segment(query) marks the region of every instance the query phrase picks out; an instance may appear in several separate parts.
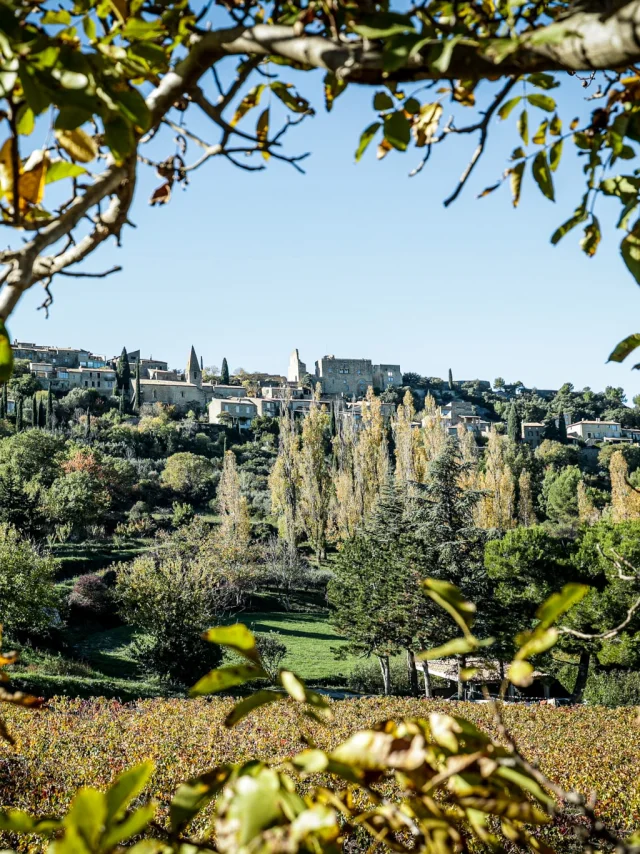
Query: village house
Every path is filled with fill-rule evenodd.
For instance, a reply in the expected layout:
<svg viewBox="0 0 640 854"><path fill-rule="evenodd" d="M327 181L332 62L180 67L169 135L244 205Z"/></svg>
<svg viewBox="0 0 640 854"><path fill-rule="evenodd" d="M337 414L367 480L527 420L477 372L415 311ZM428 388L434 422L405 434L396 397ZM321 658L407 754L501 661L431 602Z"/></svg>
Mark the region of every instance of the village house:
<svg viewBox="0 0 640 854"><path fill-rule="evenodd" d="M588 445L593 445L598 442L615 440L619 441L623 439L622 429L619 422L597 419L593 420L585 420L567 425L567 437L575 439L579 439L583 441Z"/></svg>
<svg viewBox="0 0 640 854"><path fill-rule="evenodd" d="M67 392L74 388L94 388L103 393L111 394L115 386L116 374L112 368L100 367L90 367L70 368L44 363L37 363L31 362L29 365L30 373L37 378L43 389L61 392Z"/></svg>
<svg viewBox="0 0 640 854"><path fill-rule="evenodd" d="M399 365L389 364L374 364L368 359L351 359L337 358L332 355L326 355L315 362L315 379L321 386L323 394L335 397L360 399L365 396L369 387L382 391L389 388L402 386L402 373ZM300 360L298 350L294 349L290 357L287 377L289 384L298 385L307 373L306 364Z"/></svg>
<svg viewBox="0 0 640 854"><path fill-rule="evenodd" d="M209 424L231 424L241 430L250 428L251 422L259 414L256 400L245 397L229 398L219 398L215 397L208 403Z"/></svg>
<svg viewBox="0 0 640 854"><path fill-rule="evenodd" d="M538 447L544 438L545 429L545 424L540 422L523 422L521 426L521 437L524 443L528 444L532 450Z"/></svg>

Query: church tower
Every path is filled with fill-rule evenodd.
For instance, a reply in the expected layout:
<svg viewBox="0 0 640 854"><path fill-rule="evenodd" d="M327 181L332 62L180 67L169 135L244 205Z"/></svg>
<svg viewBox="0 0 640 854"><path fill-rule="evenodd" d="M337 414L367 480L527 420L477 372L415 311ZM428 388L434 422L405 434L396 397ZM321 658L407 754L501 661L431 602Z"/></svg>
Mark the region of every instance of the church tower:
<svg viewBox="0 0 640 854"><path fill-rule="evenodd" d="M199 387L202 385L202 373L194 347L192 345L185 372L185 378L186 382L191 383Z"/></svg>

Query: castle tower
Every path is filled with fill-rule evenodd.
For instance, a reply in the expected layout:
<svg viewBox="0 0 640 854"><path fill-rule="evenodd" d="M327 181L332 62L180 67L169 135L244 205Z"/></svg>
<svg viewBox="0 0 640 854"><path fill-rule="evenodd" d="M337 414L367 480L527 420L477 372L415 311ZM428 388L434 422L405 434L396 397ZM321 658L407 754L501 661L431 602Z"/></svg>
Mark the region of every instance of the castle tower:
<svg viewBox="0 0 640 854"><path fill-rule="evenodd" d="M289 382L296 383L300 382L301 378L306 374L306 364L301 361L299 357L299 353L298 349L294 349L291 354L289 362L287 378Z"/></svg>
<svg viewBox="0 0 640 854"><path fill-rule="evenodd" d="M202 384L202 373L194 347L192 345L185 372L185 381L200 387Z"/></svg>

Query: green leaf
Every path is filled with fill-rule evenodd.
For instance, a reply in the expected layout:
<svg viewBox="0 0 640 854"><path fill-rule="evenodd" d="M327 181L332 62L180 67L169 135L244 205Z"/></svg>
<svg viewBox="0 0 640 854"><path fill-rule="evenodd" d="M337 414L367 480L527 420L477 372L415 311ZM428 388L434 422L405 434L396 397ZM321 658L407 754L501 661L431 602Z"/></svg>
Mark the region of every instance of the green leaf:
<svg viewBox="0 0 640 854"><path fill-rule="evenodd" d="M164 29L159 21L147 21L140 18L132 18L128 19L122 34L125 39L132 40L151 40L156 39L164 34Z"/></svg>
<svg viewBox="0 0 640 854"><path fill-rule="evenodd" d="M260 666L249 664L230 666L210 671L193 686L190 691L190 696L198 696L213 693L243 684L254 679L263 678L267 675Z"/></svg>
<svg viewBox="0 0 640 854"><path fill-rule="evenodd" d="M368 39L384 39L393 35L411 32L415 32L415 28L409 15L403 15L399 13L388 12L364 17L362 22L352 26L352 30L357 34Z"/></svg>
<svg viewBox="0 0 640 854"><path fill-rule="evenodd" d="M533 85L546 90L557 88L560 84L552 75L545 73L535 73L528 76L526 80Z"/></svg>
<svg viewBox="0 0 640 854"><path fill-rule="evenodd" d="M358 147L355 153L355 161L359 163L359 161L381 126L381 122L375 122L363 131L360 138Z"/></svg>
<svg viewBox="0 0 640 854"><path fill-rule="evenodd" d="M258 84L252 88L242 100L230 122L230 126L235 126L247 112L255 107L259 104L262 93L265 88L265 84Z"/></svg>
<svg viewBox="0 0 640 854"><path fill-rule="evenodd" d="M328 72L325 77L324 84L325 104L327 112L330 112L333 106L334 101L345 91L347 84L345 80L332 72Z"/></svg>
<svg viewBox="0 0 640 854"><path fill-rule="evenodd" d="M305 99L299 96L292 94L289 90L289 86L281 81L275 81L270 84L271 91L293 112L298 113L306 113L310 112L309 102Z"/></svg>
<svg viewBox="0 0 640 854"><path fill-rule="evenodd" d="M280 683L285 690L296 702L305 703L322 710L326 713L331 708L328 702L322 695L308 689L303 681L292 672L284 669L279 672L279 679Z"/></svg>
<svg viewBox="0 0 640 854"><path fill-rule="evenodd" d="M546 111L549 112L554 112L556 108L556 103L554 99L549 96L539 93L535 93L527 96L527 100L531 105Z"/></svg>
<svg viewBox="0 0 640 854"><path fill-rule="evenodd" d="M383 52L383 71L389 73L399 69L406 65L410 55L420 37L412 34L402 34L400 35L395 35L385 42Z"/></svg>
<svg viewBox="0 0 640 854"><path fill-rule="evenodd" d="M135 139L132 127L125 119L118 116L114 116L104 123L104 132L105 142L117 162L122 163L135 149Z"/></svg>
<svg viewBox="0 0 640 854"><path fill-rule="evenodd" d="M561 159L563 147L563 140L561 139L554 143L551 147L549 154L549 163L551 171L554 172L556 171L559 165Z"/></svg>
<svg viewBox="0 0 640 854"><path fill-rule="evenodd" d="M65 840L67 845L63 847L70 851L74 850L74 843L76 839L84 843L84 850L96 852L106 817L106 798L102 793L94 789L86 787L78 790L63 821L65 829L65 837L71 837Z"/></svg>
<svg viewBox="0 0 640 854"><path fill-rule="evenodd" d="M373 101L373 108L378 112L392 109L394 105L394 101L388 93L384 91L380 91L375 93Z"/></svg>
<svg viewBox="0 0 640 854"><path fill-rule="evenodd" d="M508 671L508 679L515 685L522 687L526 687L532 684L534 669L530 662L517 660L510 663Z"/></svg>
<svg viewBox="0 0 640 854"><path fill-rule="evenodd" d="M639 205L638 199L631 199L624 207L617 223L617 228L624 229L626 232L629 228L629 222L632 217L635 216Z"/></svg>
<svg viewBox="0 0 640 854"><path fill-rule="evenodd" d="M557 229L551 237L551 243L555 245L571 230L587 219L587 213L584 206L580 206L575 212L573 216Z"/></svg>
<svg viewBox="0 0 640 854"><path fill-rule="evenodd" d="M590 588L586 585L574 583L570 583L565 585L560 592L552 594L537 610L536 615L542 628L550 627L560 616L568 611L572 606L576 604L588 593Z"/></svg>
<svg viewBox="0 0 640 854"><path fill-rule="evenodd" d="M88 14L83 20L83 28L86 36L89 41L92 42L96 39L96 25L93 19Z"/></svg>
<svg viewBox="0 0 640 854"><path fill-rule="evenodd" d="M402 151L406 150L410 141L411 135L411 124L405 115L403 111L398 110L384 117L384 134L385 138L391 146L397 150Z"/></svg>
<svg viewBox="0 0 640 854"><path fill-rule="evenodd" d="M75 90L84 90L88 87L89 79L87 75L83 73L63 68L64 69L54 69L50 75L59 82L64 89Z"/></svg>
<svg viewBox="0 0 640 854"><path fill-rule="evenodd" d="M428 596L450 613L456 622L462 629L467 638L469 634L469 629L473 622L476 610L475 604L466 600L457 587L447 582L431 578L427 578L422 584Z"/></svg>
<svg viewBox="0 0 640 854"><path fill-rule="evenodd" d="M281 700L283 696L281 693L268 690L260 690L255 692L234 706L230 713L226 717L224 723L226 727L232 727L255 709L267 704Z"/></svg>
<svg viewBox="0 0 640 854"><path fill-rule="evenodd" d="M20 82L24 92L25 100L36 116L39 115L48 107L51 102L49 95L49 91L39 84L25 66L21 65L19 71Z"/></svg>
<svg viewBox="0 0 640 854"><path fill-rule="evenodd" d="M625 237L621 244L621 253L624 261L627 267L638 283L640 283L640 229L637 227Z"/></svg>
<svg viewBox="0 0 640 854"><path fill-rule="evenodd" d="M553 202L555 199L553 181L551 173L547 159L546 152L540 151L533 160L532 169L533 177L544 196Z"/></svg>
<svg viewBox="0 0 640 854"><path fill-rule="evenodd" d="M224 626L211 628L203 634L203 639L216 644L230 648L239 653L251 661L260 664L260 659L253 633L242 622L228 626Z"/></svg>
<svg viewBox="0 0 640 854"><path fill-rule="evenodd" d="M30 107L24 104L18 109L17 126L17 130L20 135L29 136L35 128L35 116Z"/></svg>
<svg viewBox="0 0 640 854"><path fill-rule="evenodd" d="M638 192L640 188L640 179L634 176L628 175L619 175L601 181L599 187L605 195L619 197L625 204L631 201L636 201L638 197Z"/></svg>
<svg viewBox="0 0 640 854"><path fill-rule="evenodd" d="M137 836L145 830L153 819L157 810L157 806L155 802L149 802L124 817L123 820L108 828L101 841L101 846L102 850L107 851L113 850L116 846L125 841Z"/></svg>
<svg viewBox="0 0 640 854"><path fill-rule="evenodd" d="M230 766L221 766L189 780L179 786L174 797L171 802L169 812L171 827L174 833L178 832L196 816L198 812L206 806L217 794L228 780L231 770Z"/></svg>
<svg viewBox="0 0 640 854"><path fill-rule="evenodd" d="M505 765L501 765L494 773L499 777L517 785L520 789L529 793L542 804L549 805L554 803L552 798L543 790L536 780L521 770Z"/></svg>
<svg viewBox="0 0 640 854"><path fill-rule="evenodd" d="M32 833L36 823L36 820L26 812L18 809L12 809L11 808L0 811L0 830L16 833Z"/></svg>
<svg viewBox="0 0 640 854"><path fill-rule="evenodd" d="M410 96L403 104L403 110L407 113L413 115L418 115L421 109L421 104L419 100Z"/></svg>
<svg viewBox="0 0 640 854"><path fill-rule="evenodd" d="M13 58L4 62L0 67L0 98L10 96L18 78L19 63L17 58Z"/></svg>
<svg viewBox="0 0 640 854"><path fill-rule="evenodd" d="M559 136L562 131L562 121L556 113L552 118L549 129L552 136Z"/></svg>
<svg viewBox="0 0 640 854"><path fill-rule="evenodd" d="M528 113L526 109L522 111L522 112L518 120L517 125L518 131L525 145L529 145L528 118Z"/></svg>
<svg viewBox="0 0 640 854"><path fill-rule="evenodd" d="M49 184L67 178L79 177L84 174L88 174L87 170L83 167L76 163L71 163L62 159L58 159L50 162L47 170L45 180L45 184Z"/></svg>
<svg viewBox="0 0 640 854"><path fill-rule="evenodd" d="M628 355L640 346L640 333L636 333L628 336L616 346L610 355L607 361L611 363L611 361L620 363L626 359Z"/></svg>
<svg viewBox="0 0 640 854"><path fill-rule="evenodd" d="M73 131L80 128L81 125L87 123L92 117L92 112L80 107L63 107L56 118L54 126L56 130L67 131Z"/></svg>
<svg viewBox="0 0 640 854"><path fill-rule="evenodd" d="M533 656L546 651L555 645L559 636L558 630L554 628L550 628L540 631L527 632L517 638L517 642L521 645L516 655L516 660L525 660Z"/></svg>
<svg viewBox="0 0 640 854"><path fill-rule="evenodd" d="M543 120L535 134L532 139L533 143L539 145L544 145L546 141L546 135L549 123L547 119Z"/></svg>
<svg viewBox="0 0 640 854"><path fill-rule="evenodd" d="M41 20L42 25L60 25L67 26L71 24L71 14L66 10L60 10L56 11L52 10L47 10Z"/></svg>
<svg viewBox="0 0 640 854"><path fill-rule="evenodd" d="M455 47L463 37L461 34L456 34L442 43L442 48L440 54L436 60L431 63L432 67L444 75L448 70Z"/></svg>
<svg viewBox="0 0 640 854"><path fill-rule="evenodd" d="M512 200L514 208L518 206L521 195L522 181L525 169L526 161L522 161L510 170L510 183L512 195Z"/></svg>
<svg viewBox="0 0 640 854"><path fill-rule="evenodd" d="M509 100L502 104L498 111L498 115L501 120L506 120L513 110L520 102L522 99L520 95Z"/></svg>
<svg viewBox="0 0 640 854"><path fill-rule="evenodd" d="M582 249L588 257L594 257L601 239L601 232L598 219L592 215L592 221L585 227L584 236L580 244Z"/></svg>
<svg viewBox="0 0 640 854"><path fill-rule="evenodd" d="M464 655L475 651L481 644L474 638L468 638L463 637L456 638L440 646L421 652L416 655L416 660L428 661L456 655ZM482 645L489 645L485 643Z"/></svg>
<svg viewBox="0 0 640 854"><path fill-rule="evenodd" d="M106 792L106 823L111 822L125 812L131 801L143 791L150 779L155 767L153 761L146 761L125 771L116 780Z"/></svg>
<svg viewBox="0 0 640 854"><path fill-rule="evenodd" d="M142 95L136 89L130 89L117 93L116 102L119 111L125 119L142 133L149 129L151 118L151 114Z"/></svg>

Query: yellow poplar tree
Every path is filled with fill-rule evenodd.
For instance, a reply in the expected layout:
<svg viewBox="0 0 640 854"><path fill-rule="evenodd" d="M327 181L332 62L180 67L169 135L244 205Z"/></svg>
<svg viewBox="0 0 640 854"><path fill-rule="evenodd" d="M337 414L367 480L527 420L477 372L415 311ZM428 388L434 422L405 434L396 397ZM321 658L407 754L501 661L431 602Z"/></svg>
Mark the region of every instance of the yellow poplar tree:
<svg viewBox="0 0 640 854"><path fill-rule="evenodd" d="M537 519L535 511L533 498L532 479L531 473L527 469L523 469L518 480L518 520L520 524L525 527L529 527L537 524Z"/></svg>
<svg viewBox="0 0 640 854"><path fill-rule="evenodd" d="M393 424L393 430L395 445L395 477L398 487L406 493L410 483L416 480L416 476L414 460L414 443L412 423L415 417L415 410L412 393L407 389L402 402L398 407Z"/></svg>
<svg viewBox="0 0 640 854"><path fill-rule="evenodd" d="M218 511L221 517L219 533L222 547L237 554L246 550L250 542L250 534L251 526L247 498L241 494L240 485L235 455L232 451L225 451L223 465L217 496Z"/></svg>
<svg viewBox="0 0 640 854"><path fill-rule="evenodd" d="M440 413L440 409L432 395L426 394L421 428L416 437L417 446L416 453L416 461L417 479L421 482L426 482L430 465L443 451L447 435L444 421Z"/></svg>
<svg viewBox="0 0 640 854"><path fill-rule="evenodd" d="M326 408L319 405L320 387L318 384L309 411L303 422L299 460L300 483L299 488L299 511L301 523L309 541L314 548L318 561L325 556L326 540L332 485L331 474L325 451L325 438L330 421Z"/></svg>
<svg viewBox="0 0 640 854"><path fill-rule="evenodd" d="M463 423L459 423L456 428L458 444L460 449L461 458L463 463L472 465L468 471L464 472L460 478L460 487L465 490L478 490L478 447L472 431L467 430Z"/></svg>
<svg viewBox="0 0 640 854"><path fill-rule="evenodd" d="M577 488L578 510L579 520L581 524L594 525L600 520L601 516L600 512L595 506L587 491L584 481L581 480L578 484Z"/></svg>
<svg viewBox="0 0 640 854"><path fill-rule="evenodd" d="M296 429L292 413L289 412L289 396L286 392L283 404L283 411L279 420L280 435L278 456L269 478L272 511L277 518L282 535L291 546L296 546L299 528L299 498L300 476L299 464L300 460L300 438Z"/></svg>
<svg viewBox="0 0 640 854"><path fill-rule="evenodd" d="M338 423L337 435L333 439L334 458L336 463L333 476L333 491L330 518L331 536L338 541L343 541L352 537L363 518L362 494L356 483L356 449L358 438L354 421L341 419Z"/></svg>
<svg viewBox="0 0 640 854"><path fill-rule="evenodd" d="M611 496L611 518L614 523L632 520L640 518L640 494L634 490L628 481L628 466L622 451L617 451L612 454L610 462Z"/></svg>
<svg viewBox="0 0 640 854"><path fill-rule="evenodd" d="M508 460L511 450L511 442L507 436L500 434L493 429L490 434L485 454L484 469L479 479L480 488L486 493L477 505L477 525L486 529L496 528L503 530L516 527L515 480Z"/></svg>
<svg viewBox="0 0 640 854"><path fill-rule="evenodd" d="M389 470L389 456L386 432L380 399L374 395L373 389L369 386L362 408L361 428L359 433L354 456L354 471L355 489L362 512L363 521L368 518L387 479Z"/></svg>

